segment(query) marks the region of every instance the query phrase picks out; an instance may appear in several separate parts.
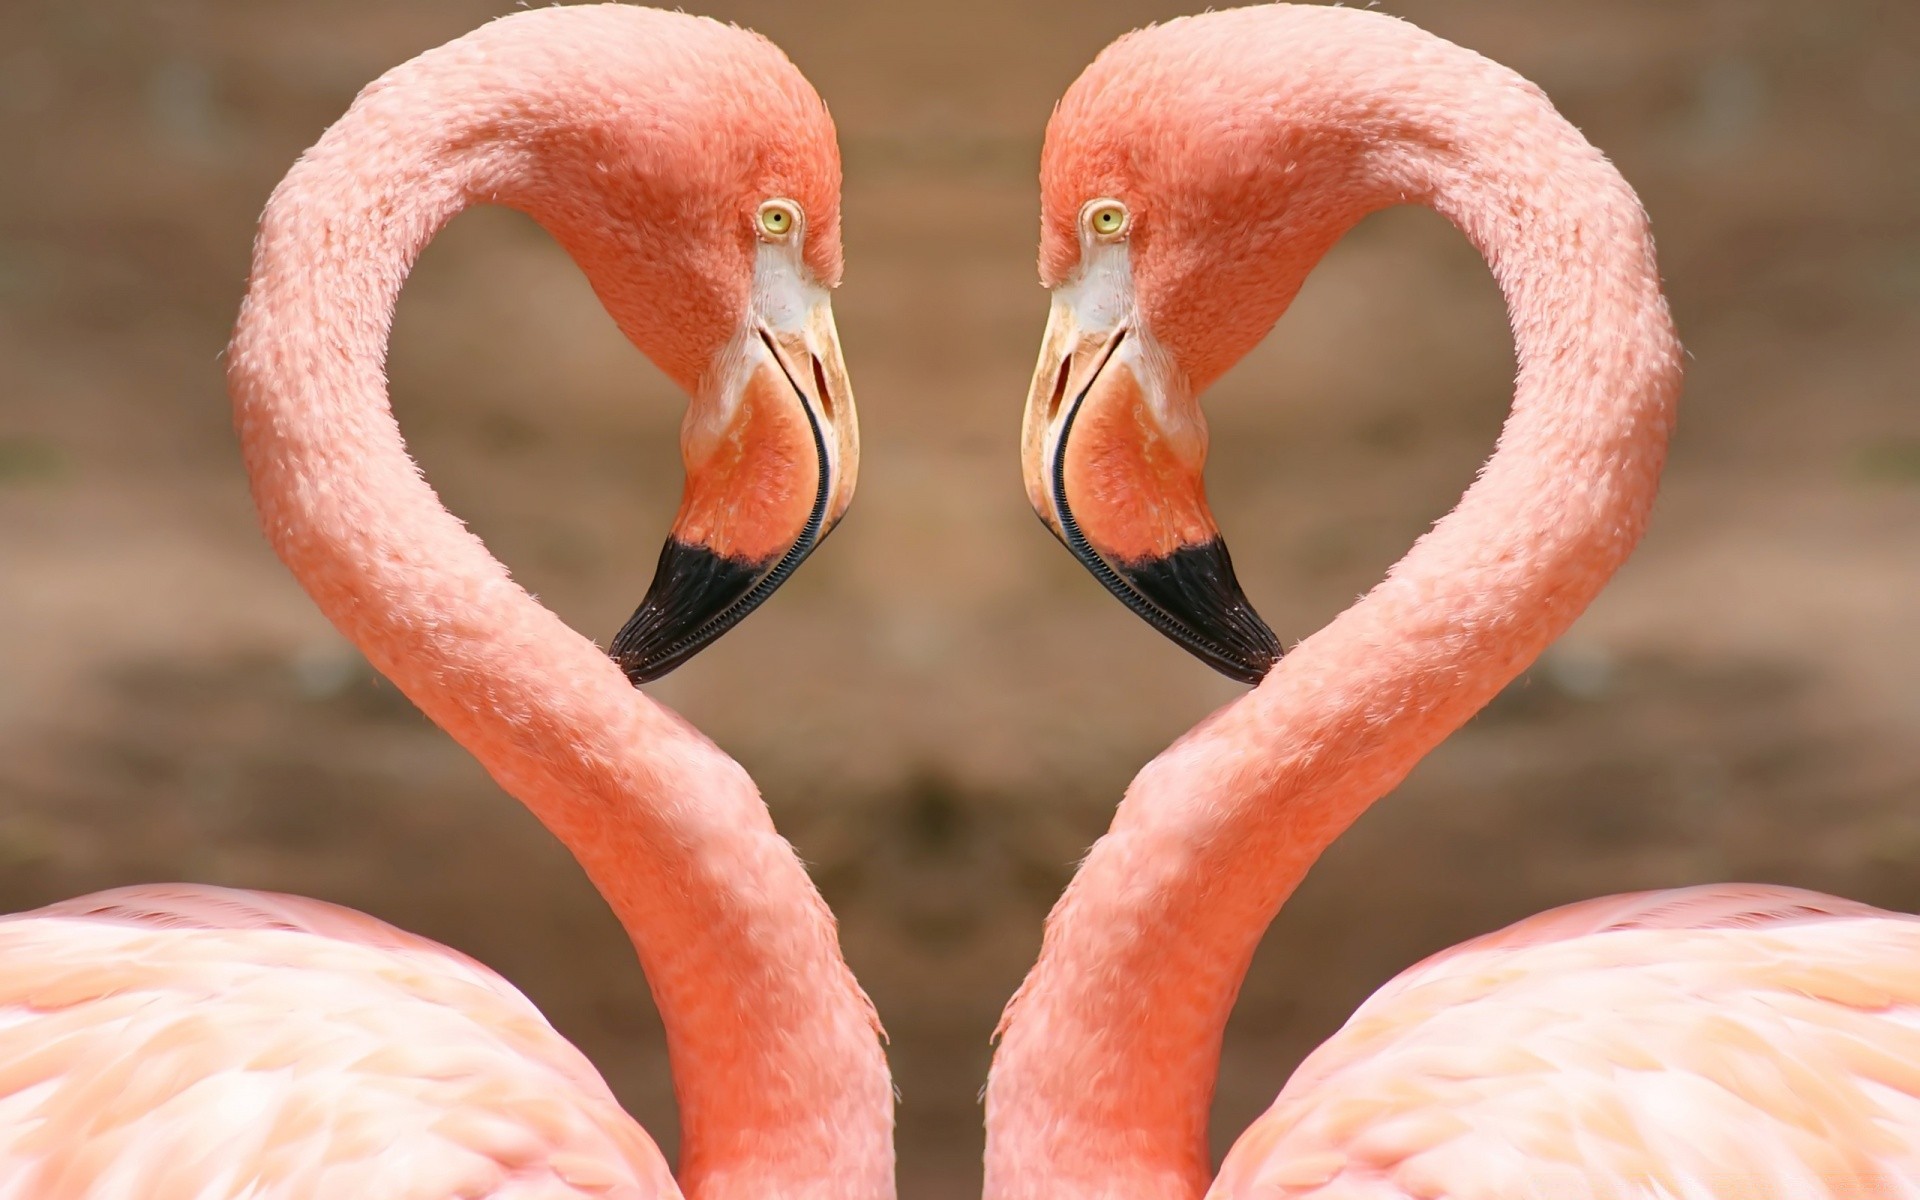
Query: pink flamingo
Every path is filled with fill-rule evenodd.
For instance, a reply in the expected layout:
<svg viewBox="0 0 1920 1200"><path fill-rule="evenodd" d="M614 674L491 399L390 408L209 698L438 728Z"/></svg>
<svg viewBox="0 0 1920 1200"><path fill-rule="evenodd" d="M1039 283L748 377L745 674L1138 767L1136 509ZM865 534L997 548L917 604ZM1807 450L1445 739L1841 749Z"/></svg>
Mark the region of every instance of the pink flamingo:
<svg viewBox="0 0 1920 1200"><path fill-rule="evenodd" d="M331 904L193 886L130 889L78 899L0 921L0 1197L10 1200L667 1197L892 1197L892 1095L873 1010L842 961L830 916L744 771L683 721L637 692L615 662L533 600L439 502L409 459L384 394L385 339L401 282L427 240L469 202L498 202L528 211L571 252L626 335L694 396L684 437L689 486L652 595L627 636L627 674L650 678L759 601L844 511L854 478L855 420L826 293L840 274L838 150L825 106L785 56L759 37L703 18L611 5L537 10L498 21L399 67L372 85L292 170L267 205L228 367L238 429L266 533L285 562L340 630L571 848L631 934L665 1025L683 1127L679 1183L591 1066L505 980L455 952Z"/></svg>
<svg viewBox="0 0 1920 1200"><path fill-rule="evenodd" d="M987 1091L986 1195L994 1199L1192 1198L1209 1189L1207 1120L1226 1018L1260 934L1316 858L1359 814L1527 666L1589 603L1641 536L1662 466L1682 372L1643 213L1628 185L1532 85L1506 69L1383 14L1278 4L1183 19L1120 39L1074 83L1051 119L1043 155L1042 275L1054 299L1025 422L1024 477L1039 515L1112 591L1206 660L1259 686L1201 724L1143 770L1050 918L1040 959L1007 1009ZM1608 898L1550 912L1432 958L1388 984L1311 1057L1227 1156L1208 1194L1221 1197L1835 1197L1920 1195L1920 920L1786 888L1724 886ZM1272 327L1322 253L1366 213L1407 201L1435 207L1483 251L1509 302L1520 370L1499 448L1462 499L1371 592L1275 665L1276 644L1241 596L1203 497L1204 426L1195 398Z"/></svg>

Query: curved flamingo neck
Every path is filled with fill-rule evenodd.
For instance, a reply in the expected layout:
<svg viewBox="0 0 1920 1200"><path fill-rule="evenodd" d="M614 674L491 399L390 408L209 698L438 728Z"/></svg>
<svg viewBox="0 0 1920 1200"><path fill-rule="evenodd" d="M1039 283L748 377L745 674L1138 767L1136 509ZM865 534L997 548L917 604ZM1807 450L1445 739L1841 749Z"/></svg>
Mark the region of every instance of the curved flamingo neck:
<svg viewBox="0 0 1920 1200"><path fill-rule="evenodd" d="M471 201L522 206L549 228L568 218L545 210L539 151L492 140L501 98L477 72L436 93L432 76L410 63L371 88L277 188L262 220L248 293L230 351L229 384L255 501L272 545L329 618L388 677L567 845L614 909L638 951L666 1029L682 1124L680 1181L690 1197L892 1197L892 1092L873 1010L841 959L833 921L745 772L683 720L631 688L608 657L531 598L441 503L410 460L384 390L387 333L402 282L425 243Z"/></svg>
<svg viewBox="0 0 1920 1200"><path fill-rule="evenodd" d="M1225 1022L1260 936L1314 861L1361 813L1516 676L1582 612L1640 539L1656 491L1679 389L1679 359L1640 203L1615 170L1522 79L1477 56L1428 38L1446 53L1410 79L1396 73L1394 100L1365 96L1387 137L1368 144L1342 188L1337 234L1367 212L1405 201L1424 202L1450 219L1485 255L1506 297L1519 360L1517 386L1498 448L1453 512L1438 523L1367 596L1290 653L1258 688L1200 724L1142 771L1050 918L1041 957L1007 1010L988 1090L987 1196L995 1200L1112 1196L1192 1200L1210 1179L1206 1129Z"/></svg>

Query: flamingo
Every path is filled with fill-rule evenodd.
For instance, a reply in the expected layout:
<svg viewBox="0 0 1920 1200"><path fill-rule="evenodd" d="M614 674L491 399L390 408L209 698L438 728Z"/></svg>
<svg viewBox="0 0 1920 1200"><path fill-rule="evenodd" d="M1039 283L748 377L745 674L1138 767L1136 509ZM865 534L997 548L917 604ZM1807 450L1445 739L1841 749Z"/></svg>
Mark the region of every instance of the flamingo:
<svg viewBox="0 0 1920 1200"><path fill-rule="evenodd" d="M1040 518L1120 599L1206 662L1258 686L1196 727L1143 769L1049 918L1039 959L1004 1013L986 1094L985 1195L993 1200L1190 1200L1194 1197L1800 1198L1920 1196L1920 919L1784 887L1720 886L1613 897L1548 912L1437 955L1390 981L1303 1064L1210 1180L1207 1125L1225 1021L1260 935L1316 858L1354 819L1525 668L1586 607L1642 536L1680 393L1681 363L1641 206L1616 169L1515 72L1384 14L1331 7L1270 5L1183 18L1120 38L1069 88L1050 121L1043 150L1041 271L1052 305L1024 421L1023 478ZM1461 500L1369 593L1285 656L1243 596L1203 495L1204 427L1196 398L1275 324L1322 253L1367 213L1407 201L1432 206L1483 252L1508 302L1520 367L1497 451Z"/></svg>
<svg viewBox="0 0 1920 1200"><path fill-rule="evenodd" d="M683 1128L678 1180L589 1063L505 980L462 955L354 912L308 899L203 887L131 887L0 920L0 1198L7 1200L380 1200L892 1197L892 1093L874 1012L842 960L832 919L744 771L688 724L634 688L709 641L770 592L844 512L855 479L856 421L827 295L840 276L838 149L827 109L794 66L765 39L710 20L612 4L516 13L399 66L368 87L282 181L265 209L227 369L239 436L268 540L324 612L385 674L568 845L630 933L663 1019ZM571 253L626 336L693 396L683 438L689 483L653 589L617 644L619 664L534 601L439 502L408 456L384 392L385 341L402 279L429 238L472 202L502 203L530 213Z"/></svg>

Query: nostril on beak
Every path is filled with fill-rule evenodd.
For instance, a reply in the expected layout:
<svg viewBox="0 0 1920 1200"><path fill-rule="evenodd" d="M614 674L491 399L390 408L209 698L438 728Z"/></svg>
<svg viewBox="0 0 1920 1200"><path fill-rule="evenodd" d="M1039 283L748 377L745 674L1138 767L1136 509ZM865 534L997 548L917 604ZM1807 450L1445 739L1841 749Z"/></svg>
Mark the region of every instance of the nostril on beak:
<svg viewBox="0 0 1920 1200"><path fill-rule="evenodd" d="M1069 378L1071 363L1071 357L1063 357L1060 364L1053 387L1046 414L1049 422L1057 415L1065 394Z"/></svg>
<svg viewBox="0 0 1920 1200"><path fill-rule="evenodd" d="M834 399L828 385L824 367L818 356L810 354L813 381L818 399L824 415L829 420L835 419Z"/></svg>

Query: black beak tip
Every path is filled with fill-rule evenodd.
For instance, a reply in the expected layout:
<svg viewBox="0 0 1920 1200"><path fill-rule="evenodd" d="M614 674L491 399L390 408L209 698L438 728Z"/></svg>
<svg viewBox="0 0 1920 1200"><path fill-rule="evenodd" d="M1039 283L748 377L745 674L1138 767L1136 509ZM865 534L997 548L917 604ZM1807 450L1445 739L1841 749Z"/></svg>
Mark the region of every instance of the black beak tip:
<svg viewBox="0 0 1920 1200"><path fill-rule="evenodd" d="M1118 565L1114 571L1127 590L1113 589L1120 598L1157 629L1211 667L1243 684L1258 685L1283 655L1279 639L1251 605L1237 580L1224 542L1216 537L1203 544L1181 547L1167 556Z"/></svg>
<svg viewBox="0 0 1920 1200"><path fill-rule="evenodd" d="M1252 617L1273 641L1271 648L1248 655L1231 663L1215 663L1218 670L1239 682L1251 686L1259 685L1278 663L1283 652L1274 636L1254 612Z"/></svg>
<svg viewBox="0 0 1920 1200"><path fill-rule="evenodd" d="M669 538L662 550L657 570L642 603L613 639L608 652L635 687L664 677L733 627L764 599L757 588L774 564L723 556L705 547Z"/></svg>

